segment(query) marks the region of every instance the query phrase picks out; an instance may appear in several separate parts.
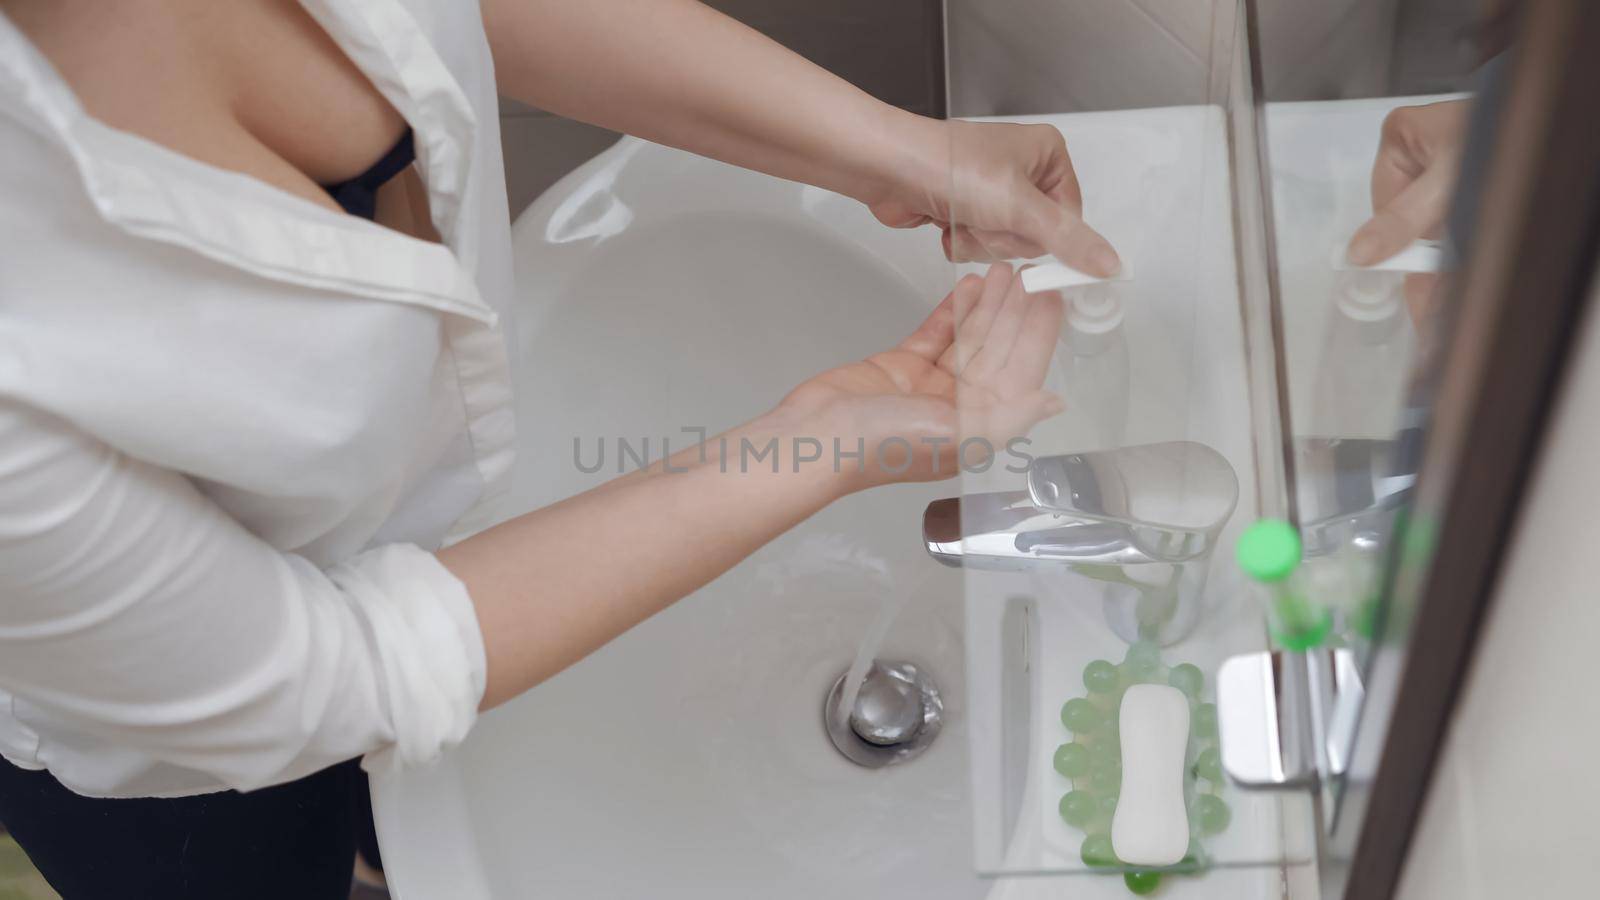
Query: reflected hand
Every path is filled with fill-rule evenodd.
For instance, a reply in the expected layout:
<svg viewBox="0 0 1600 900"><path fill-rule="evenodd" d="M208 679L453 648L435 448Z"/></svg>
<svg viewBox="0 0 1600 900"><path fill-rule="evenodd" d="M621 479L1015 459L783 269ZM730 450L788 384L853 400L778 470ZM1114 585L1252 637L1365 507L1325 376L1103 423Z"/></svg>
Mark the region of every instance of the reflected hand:
<svg viewBox="0 0 1600 900"><path fill-rule="evenodd" d="M887 226L905 228L933 223L942 230L945 255L954 261L1030 258L1049 253L1076 269L1102 277L1116 274L1122 263L1108 241L1082 221L1082 195L1064 138L1053 126L921 120L916 144L923 148L921 168L913 167L875 195L863 198L875 216Z"/></svg>
<svg viewBox="0 0 1600 900"><path fill-rule="evenodd" d="M783 400L777 411L805 422L804 431L827 444L836 438L846 450L853 450L861 438L867 451L862 472L847 460L841 467L851 490L894 481L926 481L954 475L960 442L975 436L987 439L986 449L996 450L1063 408L1060 399L1041 387L1056 345L1064 309L1059 294L1026 294L1009 264L993 265L986 276L967 275L919 327L895 348L825 372L800 385ZM981 460L970 454L965 462L976 466Z"/></svg>
<svg viewBox="0 0 1600 900"><path fill-rule="evenodd" d="M1353 265L1371 265L1396 254L1418 238L1438 236L1447 212L1458 169L1469 102L1455 99L1426 105L1395 108L1385 119L1371 178L1371 197L1374 214L1352 237L1346 254Z"/></svg>

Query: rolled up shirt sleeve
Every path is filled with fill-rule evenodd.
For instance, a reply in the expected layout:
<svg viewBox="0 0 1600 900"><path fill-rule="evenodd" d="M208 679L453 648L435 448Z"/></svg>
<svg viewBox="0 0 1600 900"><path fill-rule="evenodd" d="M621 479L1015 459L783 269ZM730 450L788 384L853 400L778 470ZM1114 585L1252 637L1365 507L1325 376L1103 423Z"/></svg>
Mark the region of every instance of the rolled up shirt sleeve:
<svg viewBox="0 0 1600 900"><path fill-rule="evenodd" d="M93 744L139 751L151 759L214 776L220 784L243 790L284 782L360 756L366 769L394 769L429 761L464 737L475 719L486 681L483 642L467 589L431 554L409 543L378 546L325 570L260 540L232 519L183 476L130 458L52 415L0 398L0 688L15 698L17 720L40 735L35 762L81 793L115 795L114 778L95 766ZM81 739L52 743L56 730Z"/></svg>

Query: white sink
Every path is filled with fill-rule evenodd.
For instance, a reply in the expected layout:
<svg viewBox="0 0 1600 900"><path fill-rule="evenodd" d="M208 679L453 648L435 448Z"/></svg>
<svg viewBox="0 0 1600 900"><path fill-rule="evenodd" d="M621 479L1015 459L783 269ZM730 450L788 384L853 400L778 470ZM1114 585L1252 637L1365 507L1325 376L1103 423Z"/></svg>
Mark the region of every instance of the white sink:
<svg viewBox="0 0 1600 900"><path fill-rule="evenodd" d="M773 900L1130 897L1118 876L992 879L975 875L964 639L964 574L932 563L920 544L920 519L927 501L962 490L954 483L889 488L849 498L806 522L712 584L547 683L484 717L466 744L437 767L379 783L377 801L391 883L401 899L462 898ZM688 446L687 426L717 431L761 412L807 375L892 345L910 331L953 284L957 271L940 256L935 232L885 230L853 201L627 138L556 185L519 218L514 229L522 304L512 330L518 382L519 469L516 489L501 511L506 516L557 500L616 475L616 439ZM944 732L926 754L901 767L870 771L843 760L823 734L821 702L889 595L899 590L910 598L879 656L911 661L935 677L948 712ZM1218 872L1165 885L1162 896L1278 897L1281 874L1275 867ZM1106 150L1074 153L1087 185L1096 164L1116 169L1117 147L1103 136L1160 123L1160 110L1128 117L1086 116L1080 130ZM622 566L650 532L593 535ZM607 469L585 475L573 460L575 437L587 466L604 437ZM1182 157L1182 139L1149 150L1169 162ZM1168 409L1175 393L1157 390L1149 402ZM1199 111L1170 111L1188 123ZM1140 276L1161 285L1156 267Z"/></svg>

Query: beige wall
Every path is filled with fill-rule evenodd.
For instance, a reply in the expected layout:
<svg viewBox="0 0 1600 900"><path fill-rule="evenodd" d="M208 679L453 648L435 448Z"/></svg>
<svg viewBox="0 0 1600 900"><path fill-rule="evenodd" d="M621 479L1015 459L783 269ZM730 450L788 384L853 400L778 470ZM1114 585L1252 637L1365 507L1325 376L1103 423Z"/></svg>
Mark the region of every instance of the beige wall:
<svg viewBox="0 0 1600 900"><path fill-rule="evenodd" d="M1600 568L1596 567L1600 504L1600 289L1597 285L1544 452L1504 571L1406 863L1399 894L1402 900L1494 900L1600 896Z"/></svg>

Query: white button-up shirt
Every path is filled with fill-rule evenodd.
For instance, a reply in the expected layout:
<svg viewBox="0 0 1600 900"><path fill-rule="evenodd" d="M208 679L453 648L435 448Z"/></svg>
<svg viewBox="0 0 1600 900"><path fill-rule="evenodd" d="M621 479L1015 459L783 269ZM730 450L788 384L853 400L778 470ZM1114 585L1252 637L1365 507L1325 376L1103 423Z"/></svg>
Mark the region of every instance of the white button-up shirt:
<svg viewBox="0 0 1600 900"><path fill-rule="evenodd" d="M441 245L415 239L111 128L88 116L49 62L0 14L0 753L19 766L48 769L74 791L99 796L174 795L281 783L360 755L369 769L390 770L434 758L472 726L485 682L484 646L466 589L431 554L507 477L514 440L509 381L497 307L511 292L509 232L492 67L477 3L448 0L303 0L306 7L410 124Z"/></svg>

